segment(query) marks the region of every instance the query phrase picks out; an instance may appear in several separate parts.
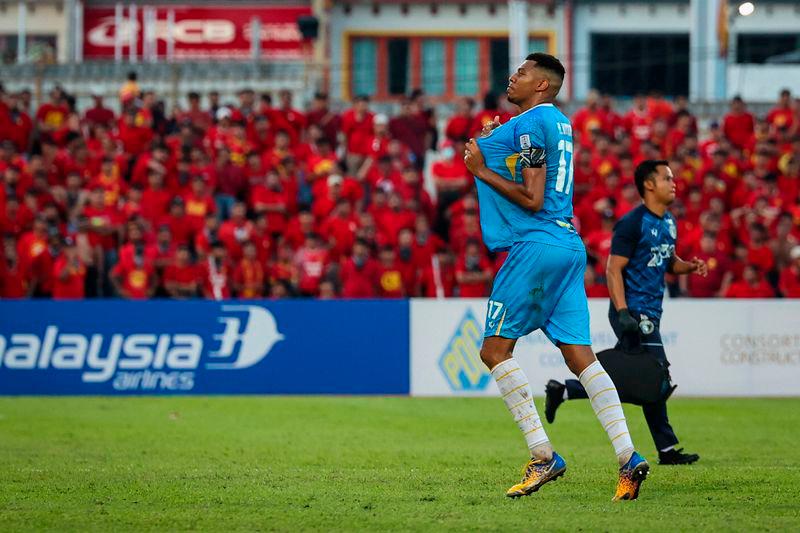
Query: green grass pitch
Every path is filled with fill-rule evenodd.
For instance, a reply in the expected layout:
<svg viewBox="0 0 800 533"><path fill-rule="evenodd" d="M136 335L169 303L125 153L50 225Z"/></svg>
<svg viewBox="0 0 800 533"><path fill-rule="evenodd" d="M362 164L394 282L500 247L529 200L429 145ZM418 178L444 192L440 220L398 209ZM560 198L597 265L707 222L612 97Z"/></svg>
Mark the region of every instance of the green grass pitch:
<svg viewBox="0 0 800 533"><path fill-rule="evenodd" d="M500 399L460 399L263 397L89 398L0 398L0 531L343 531L347 530L388 531L617 531L800 530L800 399L676 399L670 402L671 419L688 450L702 454L700 463L686 467L659 467L639 408L625 406L635 443L654 466L637 502L611 503L617 472L612 449L586 401L562 405L556 424L546 426L556 449L569 463L566 476L529 497L510 501L503 492L517 480L526 455L523 441Z"/></svg>

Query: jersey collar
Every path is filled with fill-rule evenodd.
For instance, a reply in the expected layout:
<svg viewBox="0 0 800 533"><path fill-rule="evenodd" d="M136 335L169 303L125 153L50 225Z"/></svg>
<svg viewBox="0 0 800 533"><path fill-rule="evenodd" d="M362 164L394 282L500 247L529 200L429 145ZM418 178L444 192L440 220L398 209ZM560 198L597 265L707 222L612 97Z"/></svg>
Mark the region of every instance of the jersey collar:
<svg viewBox="0 0 800 533"><path fill-rule="evenodd" d="M542 107L555 107L553 103L541 103L519 114L512 118L516 118L521 116L537 108Z"/></svg>

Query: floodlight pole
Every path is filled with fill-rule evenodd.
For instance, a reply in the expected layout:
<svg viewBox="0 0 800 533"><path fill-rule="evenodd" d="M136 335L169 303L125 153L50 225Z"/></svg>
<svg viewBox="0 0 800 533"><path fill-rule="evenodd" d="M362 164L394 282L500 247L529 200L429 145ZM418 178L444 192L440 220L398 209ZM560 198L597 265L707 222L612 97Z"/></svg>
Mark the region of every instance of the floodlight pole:
<svg viewBox="0 0 800 533"><path fill-rule="evenodd" d="M26 62L26 40L27 36L26 33L27 3L23 0L18 3L17 40L17 63L21 64Z"/></svg>
<svg viewBox="0 0 800 533"><path fill-rule="evenodd" d="M528 35L528 0L509 0L508 4L509 26L509 67L510 71L515 69L523 60L528 54L528 48L529 44Z"/></svg>

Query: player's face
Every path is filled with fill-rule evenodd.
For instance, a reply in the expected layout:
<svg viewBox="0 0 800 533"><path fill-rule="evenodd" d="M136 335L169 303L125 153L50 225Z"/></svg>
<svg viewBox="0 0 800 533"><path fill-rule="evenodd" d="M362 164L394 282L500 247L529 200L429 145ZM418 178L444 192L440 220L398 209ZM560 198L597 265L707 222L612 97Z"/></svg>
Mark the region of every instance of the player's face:
<svg viewBox="0 0 800 533"><path fill-rule="evenodd" d="M535 67L536 63L530 60L525 60L509 78L507 90L508 100L517 106L532 96L537 90L541 90L540 85L546 80Z"/></svg>
<svg viewBox="0 0 800 533"><path fill-rule="evenodd" d="M658 167L658 172L654 181L655 183L655 187L654 191L657 199L668 206L674 202L676 195L676 186L672 172L668 166L663 165Z"/></svg>

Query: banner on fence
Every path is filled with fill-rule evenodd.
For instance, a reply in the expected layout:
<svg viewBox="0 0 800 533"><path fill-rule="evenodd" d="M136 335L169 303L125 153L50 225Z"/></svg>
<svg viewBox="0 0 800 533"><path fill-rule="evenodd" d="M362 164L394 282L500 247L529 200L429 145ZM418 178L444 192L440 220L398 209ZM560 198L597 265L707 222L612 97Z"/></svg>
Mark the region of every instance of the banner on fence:
<svg viewBox="0 0 800 533"><path fill-rule="evenodd" d="M313 301L244 302L106 301L55 302L51 301L0 301L0 394L169 394L173 393L366 394L407 394L409 389L408 360L408 301L317 302Z"/></svg>
<svg viewBox="0 0 800 533"><path fill-rule="evenodd" d="M800 300L666 300L661 330L673 380L679 386L675 395L710 396L767 396L800 395ZM497 388L479 356L487 301L466 300L414 300L411 304L411 395L497 395ZM573 377L565 365L558 349L539 331L518 340L515 355L530 379L535 395L543 395L545 383L551 378L561 380ZM614 346L616 340L608 322L608 300L591 300L590 307L593 348L597 351Z"/></svg>
<svg viewBox="0 0 800 533"><path fill-rule="evenodd" d="M258 18L260 25L260 50L262 57L277 59L298 59L308 53L297 25L298 17L312 15L309 6L227 6L151 5L155 13L151 30L146 30L143 6L131 14L127 4L121 18L116 19L114 7L88 6L84 11L84 58L114 58L117 35L124 57L129 55L132 40L136 45L136 55L141 58L144 51L146 31L151 31L157 57L167 56L170 31L172 36L174 59L245 59L251 57L252 51L253 19ZM168 20L170 11L173 15L173 21Z"/></svg>

